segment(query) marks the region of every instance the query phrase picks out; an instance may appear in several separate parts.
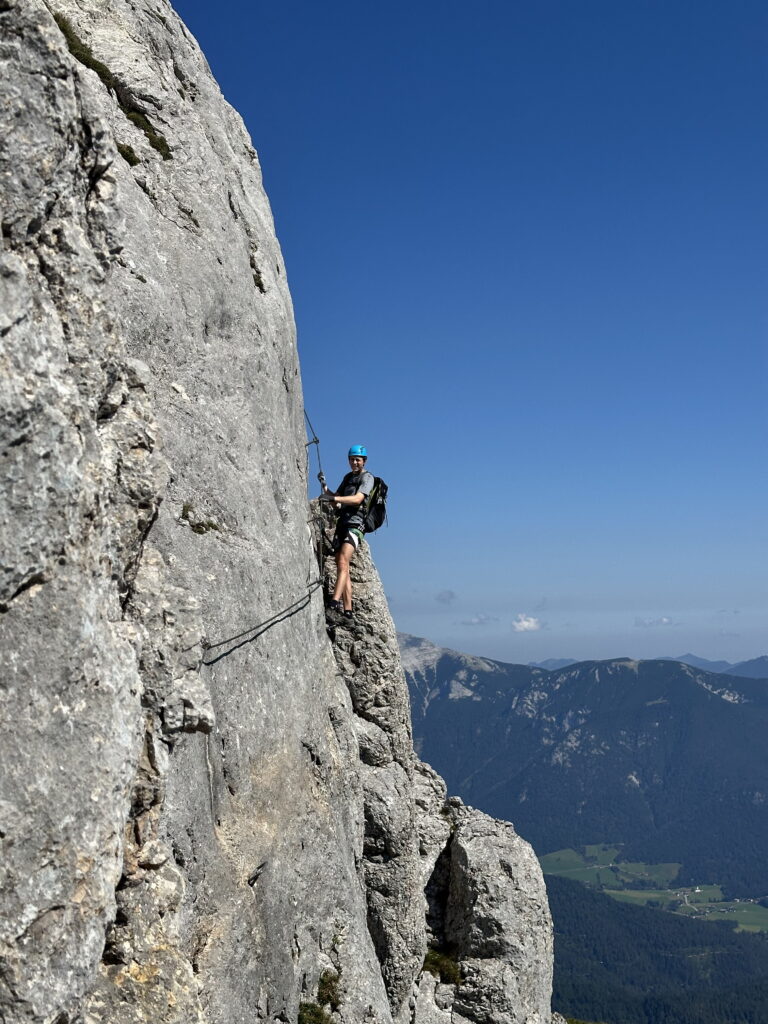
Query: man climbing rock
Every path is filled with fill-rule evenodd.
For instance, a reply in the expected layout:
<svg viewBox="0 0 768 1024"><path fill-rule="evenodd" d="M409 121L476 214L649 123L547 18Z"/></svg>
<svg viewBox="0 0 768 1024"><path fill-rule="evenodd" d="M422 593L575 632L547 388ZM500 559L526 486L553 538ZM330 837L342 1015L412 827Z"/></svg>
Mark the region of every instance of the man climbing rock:
<svg viewBox="0 0 768 1024"><path fill-rule="evenodd" d="M353 445L348 452L350 472L346 474L335 492L329 490L321 477L323 492L320 500L333 501L339 513L333 543L337 572L336 584L326 612L330 621L351 621L353 617L352 606L352 589L350 575L350 563L364 535L364 502L374 489L374 477L365 470L367 451L364 445Z"/></svg>

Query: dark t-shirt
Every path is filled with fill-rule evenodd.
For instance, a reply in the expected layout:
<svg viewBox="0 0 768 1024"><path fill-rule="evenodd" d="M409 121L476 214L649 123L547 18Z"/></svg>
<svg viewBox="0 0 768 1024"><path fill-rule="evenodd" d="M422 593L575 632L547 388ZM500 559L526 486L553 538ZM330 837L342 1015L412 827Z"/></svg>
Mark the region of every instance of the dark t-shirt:
<svg viewBox="0 0 768 1024"><path fill-rule="evenodd" d="M360 474L347 473L335 492L341 496L351 496L361 491L365 496L369 496L374 486L374 476L364 469ZM363 503L355 507L343 506L339 516L339 524L347 528L363 529Z"/></svg>

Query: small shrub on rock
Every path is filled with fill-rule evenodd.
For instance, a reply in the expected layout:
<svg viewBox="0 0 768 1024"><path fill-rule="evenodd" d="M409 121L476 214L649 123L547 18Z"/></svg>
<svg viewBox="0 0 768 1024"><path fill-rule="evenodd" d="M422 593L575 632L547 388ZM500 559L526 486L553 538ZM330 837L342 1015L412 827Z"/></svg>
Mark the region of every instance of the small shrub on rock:
<svg viewBox="0 0 768 1024"><path fill-rule="evenodd" d="M316 1003L302 1002L299 1007L298 1024L331 1024L331 1020L328 1014Z"/></svg>

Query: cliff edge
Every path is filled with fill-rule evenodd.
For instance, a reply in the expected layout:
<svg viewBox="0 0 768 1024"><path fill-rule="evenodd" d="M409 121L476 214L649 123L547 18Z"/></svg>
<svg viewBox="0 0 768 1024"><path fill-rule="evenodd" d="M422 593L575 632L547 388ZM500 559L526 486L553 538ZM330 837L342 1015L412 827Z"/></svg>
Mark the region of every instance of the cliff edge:
<svg viewBox="0 0 768 1024"><path fill-rule="evenodd" d="M391 618L367 546L356 564L357 624L327 635L322 588L333 568L317 555L325 524L309 506L302 398L290 296L257 158L240 118L224 101L194 40L165 0L0 0L0 178L2 182L0 280L2 503L0 510L0 697L5 725L0 812L0 1016L8 1024L215 1024L263 1021L542 1023L549 1020L551 929L542 878L532 852L511 827L446 798L443 782L413 754L408 699Z"/></svg>

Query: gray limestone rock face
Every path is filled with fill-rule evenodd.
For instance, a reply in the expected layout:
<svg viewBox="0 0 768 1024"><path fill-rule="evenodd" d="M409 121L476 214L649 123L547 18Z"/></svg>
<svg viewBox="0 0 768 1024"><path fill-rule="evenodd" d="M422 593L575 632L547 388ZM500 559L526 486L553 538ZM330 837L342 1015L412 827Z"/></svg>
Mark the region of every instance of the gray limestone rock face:
<svg viewBox="0 0 768 1024"><path fill-rule="evenodd" d="M542 872L531 847L518 836L511 825L465 806L456 798L439 803L439 777L427 766L422 766L422 795L427 784L426 796L419 799L419 831L423 850L432 850L424 865L433 867L426 883L428 943L435 954L416 983L412 999L412 1024L551 1024L552 929Z"/></svg>
<svg viewBox="0 0 768 1024"><path fill-rule="evenodd" d="M334 652L339 671L349 690L356 722L360 761L358 773L362 788L364 823L362 868L368 907L368 924L381 966L393 1015L399 1019L408 1012L407 1001L426 952L422 868L417 829L414 782L416 761L412 745L410 704L394 626L367 542L363 541L350 566L353 589L354 625L339 625L332 629ZM320 503L313 502L313 516L318 540L332 536L333 519ZM327 588L330 592L336 575L333 558L325 559Z"/></svg>
<svg viewBox="0 0 768 1024"><path fill-rule="evenodd" d="M408 696L392 620L366 544L352 567L358 621L327 633L322 597L334 564L317 557L318 513L309 509L302 399L290 295L255 152L239 117L224 101L199 49L166 0L0 0L0 441L4 471L0 485L0 700L6 728L0 755L0 1017L8 1024L296 1024L300 1006L328 998L334 1024L413 1024L427 1003L458 1022L517 998L537 1008L548 983L547 965L537 983L532 964L547 919L522 840L445 797L443 781L414 757ZM427 941L461 931L466 980L456 990L420 975Z"/></svg>
<svg viewBox="0 0 768 1024"><path fill-rule="evenodd" d="M352 697L360 753L365 819L363 863L369 907L369 921L396 1019L409 1024L549 1024L552 975L552 928L541 870L531 846L519 837L509 823L497 821L453 798L447 800L444 782L431 767L413 756L406 692L401 664L390 647L396 637L368 545L363 544L352 562L354 625L332 628L335 655ZM419 970L426 945L449 951L463 975L460 984L446 984ZM331 536L331 522L315 504L314 523ZM329 592L336 576L331 558L325 564Z"/></svg>
<svg viewBox="0 0 768 1024"><path fill-rule="evenodd" d="M303 414L290 295L255 152L237 114L225 103L195 42L164 0L56 2L27 1L0 4L2 237L0 252L2 447L0 615L4 669L0 698L10 730L3 746L0 1013L6 1022L295 1020L300 1001L313 1002L324 969L339 975L339 1021L390 1021L389 1005L369 929L360 872L364 824L351 700L328 645L308 520Z"/></svg>
<svg viewBox="0 0 768 1024"><path fill-rule="evenodd" d="M447 846L453 827L453 817L452 808L446 803L446 786L443 780L431 766L418 760L415 765L415 798L417 810L417 830L421 863L421 881L422 889L426 890L438 859Z"/></svg>
<svg viewBox="0 0 768 1024"><path fill-rule="evenodd" d="M433 942L459 964L461 975L450 1004L452 1022L471 1021L481 1024L549 1024L551 1015L552 929L542 872L532 848L516 834L511 824L496 820L453 799L450 803L453 831L427 888L430 905ZM424 990L422 977L419 996L427 1022L434 1013L429 985Z"/></svg>
<svg viewBox="0 0 768 1024"><path fill-rule="evenodd" d="M0 1015L6 1020L48 1020L74 1006L89 985L103 948L105 929L115 913L115 891L121 872L123 830L144 727L139 656L142 627L124 615L143 541L156 513L167 472L157 449L157 425L144 389L126 377L122 331L104 297L123 224L110 136L90 98L79 90L71 59L47 8L39 3L5 3L0 11L0 132L2 319L1 323L0 422L3 473L0 503L0 618L2 745L0 968Z"/></svg>
<svg viewBox="0 0 768 1024"><path fill-rule="evenodd" d="M454 1018L452 1009L455 993L455 985L442 985L437 977L425 970L420 976L417 982L413 1010L413 1020L421 1024L453 1024Z"/></svg>

